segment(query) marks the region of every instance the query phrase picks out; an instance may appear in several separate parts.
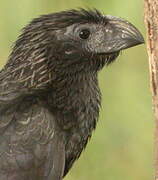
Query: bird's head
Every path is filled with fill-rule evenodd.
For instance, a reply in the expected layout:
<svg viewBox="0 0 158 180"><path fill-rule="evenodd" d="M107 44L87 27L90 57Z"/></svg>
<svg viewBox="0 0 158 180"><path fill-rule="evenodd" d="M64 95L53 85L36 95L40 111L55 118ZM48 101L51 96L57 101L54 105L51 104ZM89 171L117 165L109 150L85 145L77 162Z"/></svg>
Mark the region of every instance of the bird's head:
<svg viewBox="0 0 158 180"><path fill-rule="evenodd" d="M25 67L26 75L29 71L36 72L36 79L40 79L43 74L50 74L50 71L71 74L79 72L96 71L100 70L105 64L108 64L115 60L121 50L140 44L144 42L143 38L139 31L130 23L120 18L108 15L103 15L97 10L87 10L82 9L78 10L72 10L66 11L45 15L35 19L28 25L24 28L22 34L17 41L14 48L9 61L8 64L12 64L12 66L18 64L18 66ZM45 77L44 79L40 81L44 81Z"/></svg>
<svg viewBox="0 0 158 180"><path fill-rule="evenodd" d="M70 60L73 65L76 61L84 66L85 66L91 62L96 68L100 69L104 64L108 64L115 60L121 50L140 44L144 42L144 40L140 32L130 23L120 18L108 15L104 16L99 11L95 10L87 11L83 9L79 11L74 10L66 12L59 13L60 19L57 20L57 24L64 27L58 29L55 34L56 36L56 40L59 44L60 53L63 55L63 60L66 59Z"/></svg>

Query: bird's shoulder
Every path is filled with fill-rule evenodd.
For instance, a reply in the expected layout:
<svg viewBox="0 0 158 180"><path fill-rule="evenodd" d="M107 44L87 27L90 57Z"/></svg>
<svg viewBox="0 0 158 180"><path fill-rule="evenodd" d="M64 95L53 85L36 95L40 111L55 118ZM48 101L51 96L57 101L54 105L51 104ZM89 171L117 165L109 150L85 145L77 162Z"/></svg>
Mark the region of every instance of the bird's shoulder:
<svg viewBox="0 0 158 180"><path fill-rule="evenodd" d="M39 89L33 89L22 86L20 82L12 80L11 75L4 67L4 69L0 71L0 134L3 133L4 129L12 122L13 122L15 129L15 131L19 131L25 133L27 128L27 134L31 132L35 134L35 132L39 132L42 127L43 129L42 131L46 130L49 131L45 134L51 134L51 132L53 128L54 119L53 114L47 109L49 109L45 102L46 102L43 98L47 93L42 91ZM36 129L33 132L31 131L31 127Z"/></svg>
<svg viewBox="0 0 158 180"><path fill-rule="evenodd" d="M8 90L6 93L8 93L8 99L6 94L4 98L0 94L0 115L1 113L0 120L0 133L4 133L5 129L9 126L14 127L13 132L21 137L20 139L25 141L31 137L31 139L42 143L46 143L46 141L49 141L53 136L56 127L55 122L55 118L53 114L49 109L48 105L42 100L40 98L33 94L29 95L24 95L23 93L15 91L10 94ZM12 94L15 93L14 95Z"/></svg>

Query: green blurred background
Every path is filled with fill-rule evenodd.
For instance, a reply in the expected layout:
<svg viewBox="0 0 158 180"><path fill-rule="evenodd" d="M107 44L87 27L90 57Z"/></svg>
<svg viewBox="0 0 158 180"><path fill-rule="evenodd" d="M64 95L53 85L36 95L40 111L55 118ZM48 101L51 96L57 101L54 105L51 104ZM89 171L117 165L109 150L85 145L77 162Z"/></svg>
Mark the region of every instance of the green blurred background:
<svg viewBox="0 0 158 180"><path fill-rule="evenodd" d="M140 46L129 49L122 53L115 63L108 67L104 68L99 77L103 100L99 123L95 132L85 151L64 180L105 180L148 180L152 178L153 174L153 118L151 104L151 96L149 86L148 60L145 45ZM109 14L122 17L132 22L145 35L145 31L143 21L143 0L134 0L130 1L124 0L16 0L12 1L8 0L0 0L0 66L2 67L6 61L11 49L12 43L16 40L21 28L27 24L31 19L43 14L54 12L71 8L85 7L96 8L107 14Z"/></svg>

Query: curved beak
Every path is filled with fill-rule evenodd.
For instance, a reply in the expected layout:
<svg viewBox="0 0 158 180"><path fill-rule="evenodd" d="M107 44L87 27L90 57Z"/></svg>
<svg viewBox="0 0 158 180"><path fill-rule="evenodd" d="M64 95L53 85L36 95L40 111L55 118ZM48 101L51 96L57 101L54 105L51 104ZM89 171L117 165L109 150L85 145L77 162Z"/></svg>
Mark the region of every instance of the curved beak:
<svg viewBox="0 0 158 180"><path fill-rule="evenodd" d="M105 18L107 18L107 22L108 22L105 29L105 37L104 42L105 42L104 46L107 52L105 53L111 53L115 52L132 47L140 44L144 43L144 39L142 35L136 27L130 23L120 18L109 15L106 15Z"/></svg>

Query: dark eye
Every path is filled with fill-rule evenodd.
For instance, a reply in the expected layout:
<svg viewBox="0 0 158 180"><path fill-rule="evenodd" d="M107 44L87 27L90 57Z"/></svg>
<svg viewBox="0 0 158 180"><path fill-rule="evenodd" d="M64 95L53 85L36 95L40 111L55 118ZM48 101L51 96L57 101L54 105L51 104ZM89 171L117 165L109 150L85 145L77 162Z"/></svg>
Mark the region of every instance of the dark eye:
<svg viewBox="0 0 158 180"><path fill-rule="evenodd" d="M90 35L90 31L88 29L84 29L80 31L79 36L81 39L88 39Z"/></svg>

